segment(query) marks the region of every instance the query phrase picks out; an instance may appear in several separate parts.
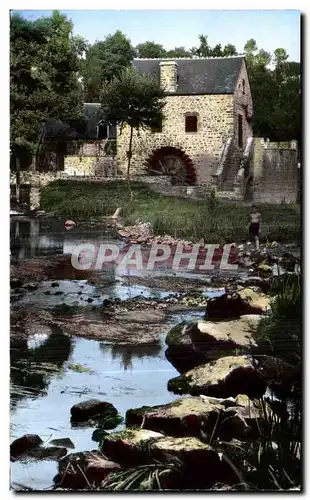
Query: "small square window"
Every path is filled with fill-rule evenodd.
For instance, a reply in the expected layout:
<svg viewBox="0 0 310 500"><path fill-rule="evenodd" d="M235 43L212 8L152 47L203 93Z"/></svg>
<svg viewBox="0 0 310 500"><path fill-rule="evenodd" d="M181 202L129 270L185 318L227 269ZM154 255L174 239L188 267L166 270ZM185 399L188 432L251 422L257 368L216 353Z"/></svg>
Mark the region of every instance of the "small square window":
<svg viewBox="0 0 310 500"><path fill-rule="evenodd" d="M152 127L151 129L153 133L161 133L162 131L162 123L160 120L160 123Z"/></svg>
<svg viewBox="0 0 310 500"><path fill-rule="evenodd" d="M185 132L197 132L198 128L198 121L197 116L193 115L195 116L186 116L185 119Z"/></svg>

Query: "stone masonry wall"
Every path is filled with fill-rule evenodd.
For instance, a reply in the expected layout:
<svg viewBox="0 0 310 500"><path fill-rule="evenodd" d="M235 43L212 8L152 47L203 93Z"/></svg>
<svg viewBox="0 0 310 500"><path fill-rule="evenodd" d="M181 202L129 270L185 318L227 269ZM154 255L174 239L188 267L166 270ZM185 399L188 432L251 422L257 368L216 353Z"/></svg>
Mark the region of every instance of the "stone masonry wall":
<svg viewBox="0 0 310 500"><path fill-rule="evenodd" d="M107 176L116 174L116 167L117 163L116 158L105 156L67 156L64 160L64 173L71 176Z"/></svg>
<svg viewBox="0 0 310 500"><path fill-rule="evenodd" d="M238 78L234 95L233 113L234 121L234 132L228 158L225 167L223 190L233 190L235 177L236 177L240 164L241 159L249 138L253 136L252 121L248 119L253 116L253 104L250 86L245 63L244 61ZM239 147L238 142L238 115L242 116L243 137L242 148Z"/></svg>
<svg viewBox="0 0 310 500"><path fill-rule="evenodd" d="M298 181L298 173L297 150L296 142L286 143L267 143L263 139L255 138L254 141L253 166L254 187L253 198L253 202L274 203L296 203L297 199Z"/></svg>
<svg viewBox="0 0 310 500"><path fill-rule="evenodd" d="M233 95L177 96L166 96L166 104L164 110L165 118L161 133L153 133L149 130L145 131L141 130L138 137L135 130L133 140L133 154L131 162L131 173L140 175L146 172L145 164L152 151L162 147L171 146L179 149L185 152L193 162L196 170L197 184L207 185L212 183L212 176L217 168L223 147L229 137L233 135L234 118ZM119 170L125 173L127 166L126 152L129 144L129 128L124 127L121 133L118 129L117 142L117 157ZM185 133L185 115L189 112L198 112L198 131L194 133Z"/></svg>

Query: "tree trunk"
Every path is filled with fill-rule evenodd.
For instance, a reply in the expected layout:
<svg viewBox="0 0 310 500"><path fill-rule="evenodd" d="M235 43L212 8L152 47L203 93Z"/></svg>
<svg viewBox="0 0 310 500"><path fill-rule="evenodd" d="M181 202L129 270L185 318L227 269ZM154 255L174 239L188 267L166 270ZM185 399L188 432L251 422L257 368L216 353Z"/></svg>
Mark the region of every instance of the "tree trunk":
<svg viewBox="0 0 310 500"><path fill-rule="evenodd" d="M18 205L20 202L20 159L18 155L17 155L15 160L16 164L16 201Z"/></svg>
<svg viewBox="0 0 310 500"><path fill-rule="evenodd" d="M127 167L127 180L128 188L130 196L130 202L134 201L133 200L133 193L131 189L130 178L130 169L132 154L132 148L133 132L133 128L131 125L130 134L129 149L127 153L127 160L128 158Z"/></svg>

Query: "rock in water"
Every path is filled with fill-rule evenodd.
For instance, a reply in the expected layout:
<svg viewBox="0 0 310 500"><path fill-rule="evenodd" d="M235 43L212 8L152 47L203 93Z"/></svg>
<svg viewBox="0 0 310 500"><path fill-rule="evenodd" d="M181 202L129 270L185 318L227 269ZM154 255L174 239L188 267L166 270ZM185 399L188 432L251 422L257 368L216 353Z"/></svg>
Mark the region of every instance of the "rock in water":
<svg viewBox="0 0 310 500"><path fill-rule="evenodd" d="M115 407L110 403L94 399L91 399L74 405L71 409L71 421L76 422L81 422L86 421L92 418L99 417L104 417L113 419L117 419L118 413Z"/></svg>
<svg viewBox="0 0 310 500"><path fill-rule="evenodd" d="M83 452L70 454L59 462L59 473L54 479L55 483L63 488L78 489L89 489L89 485L96 486L100 485L109 473L116 472L121 470L121 466L114 462L105 459L97 449L91 452Z"/></svg>
<svg viewBox="0 0 310 500"><path fill-rule="evenodd" d="M168 383L168 390L178 394L205 395L217 398L234 397L240 394L245 394L251 398L255 398L263 396L267 387L264 377L256 370L251 361L247 356L225 356L213 362L205 364L191 370L185 374L170 380Z"/></svg>
<svg viewBox="0 0 310 500"><path fill-rule="evenodd" d="M27 434L13 441L10 446L10 450L11 458L15 458L18 456L22 455L28 451L29 450L39 447L43 442L41 438L37 435L33 434Z"/></svg>
<svg viewBox="0 0 310 500"><path fill-rule="evenodd" d="M184 322L171 329L167 335L166 340L168 347L165 354L168 360L180 373L184 373L198 366L222 357L224 355L230 355L235 354L236 350L242 353L248 353L252 347L256 345L253 335L261 319L260 315L244 315L237 319L226 321L210 321L200 320L196 322L188 323Z"/></svg>

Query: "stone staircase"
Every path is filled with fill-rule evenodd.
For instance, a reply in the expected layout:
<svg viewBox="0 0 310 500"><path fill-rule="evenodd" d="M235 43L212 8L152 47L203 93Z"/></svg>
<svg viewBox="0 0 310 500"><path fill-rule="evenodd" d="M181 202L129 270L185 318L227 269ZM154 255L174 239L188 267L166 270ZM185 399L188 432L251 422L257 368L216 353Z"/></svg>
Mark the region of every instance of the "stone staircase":
<svg viewBox="0 0 310 500"><path fill-rule="evenodd" d="M226 198L243 200L245 195L245 188L248 181L252 175L251 163L253 148L253 139L252 137L248 139L245 149L241 154L234 144L234 140L231 136L227 140L224 146L217 171L213 177L213 181L219 198Z"/></svg>

